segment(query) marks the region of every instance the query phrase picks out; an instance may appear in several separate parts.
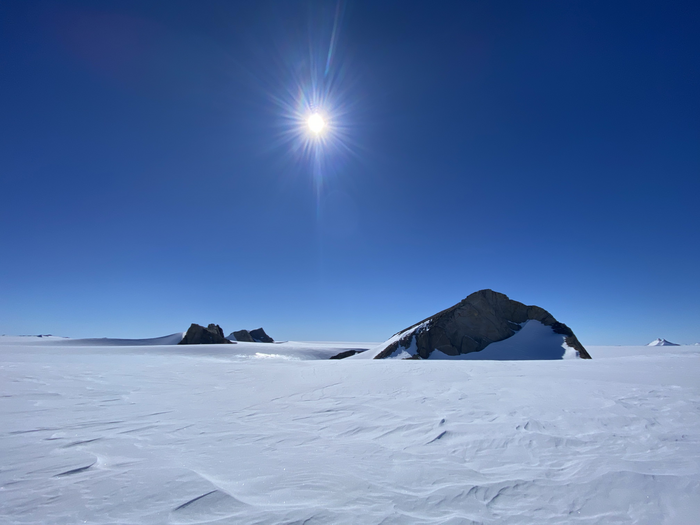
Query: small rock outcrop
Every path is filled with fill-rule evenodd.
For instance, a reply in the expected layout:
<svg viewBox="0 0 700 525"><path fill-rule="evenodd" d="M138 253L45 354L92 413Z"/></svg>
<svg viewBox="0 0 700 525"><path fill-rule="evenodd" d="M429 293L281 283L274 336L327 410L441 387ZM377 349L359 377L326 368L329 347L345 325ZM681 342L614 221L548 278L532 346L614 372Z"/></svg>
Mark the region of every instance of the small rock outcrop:
<svg viewBox="0 0 700 525"><path fill-rule="evenodd" d="M379 359L386 358L404 351L415 358L426 359L436 349L450 357L480 351L492 343L504 340L516 334L527 320L538 321L544 325L550 327L555 334L561 334L566 345L575 350L580 358L590 359L590 356L569 327L559 322L547 311L537 306L527 306L522 303L509 299L506 295L487 289L473 293L459 303L420 322L398 333L386 342L374 358Z"/></svg>
<svg viewBox="0 0 700 525"><path fill-rule="evenodd" d="M232 342L224 337L223 332L220 326L213 324L209 324L206 328L197 324L192 324L179 344L229 344Z"/></svg>
<svg viewBox="0 0 700 525"><path fill-rule="evenodd" d="M257 342L269 343L273 343L275 341L266 334L262 327L251 331L250 332L251 337Z"/></svg>
<svg viewBox="0 0 700 525"><path fill-rule="evenodd" d="M262 327L257 329L249 331L245 329L233 332L229 334L228 339L237 341L242 342L253 342L272 343L275 341L266 334Z"/></svg>
<svg viewBox="0 0 700 525"><path fill-rule="evenodd" d="M231 333L228 337L228 339L237 341L242 342L255 342L248 330L240 330Z"/></svg>
<svg viewBox="0 0 700 525"><path fill-rule="evenodd" d="M366 349L351 349L344 351L337 354L329 358L332 359L338 360L340 359L344 359L352 356L366 351Z"/></svg>

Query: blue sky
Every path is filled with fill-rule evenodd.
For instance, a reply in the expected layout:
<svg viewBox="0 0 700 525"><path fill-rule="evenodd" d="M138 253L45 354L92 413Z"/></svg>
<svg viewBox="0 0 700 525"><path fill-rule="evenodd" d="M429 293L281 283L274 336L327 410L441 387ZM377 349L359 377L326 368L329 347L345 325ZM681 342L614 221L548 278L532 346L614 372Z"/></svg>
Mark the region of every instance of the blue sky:
<svg viewBox="0 0 700 525"><path fill-rule="evenodd" d="M695 2L123 2L1 2L0 14L0 334L51 333L70 336L153 337L186 329L190 323L219 323L225 331L262 326L277 340L381 340L483 288L492 288L522 302L542 306L573 329L584 344L644 344L659 336L681 343L700 342L700 206L700 10ZM310 103L326 112L331 132L315 143L301 125Z"/></svg>

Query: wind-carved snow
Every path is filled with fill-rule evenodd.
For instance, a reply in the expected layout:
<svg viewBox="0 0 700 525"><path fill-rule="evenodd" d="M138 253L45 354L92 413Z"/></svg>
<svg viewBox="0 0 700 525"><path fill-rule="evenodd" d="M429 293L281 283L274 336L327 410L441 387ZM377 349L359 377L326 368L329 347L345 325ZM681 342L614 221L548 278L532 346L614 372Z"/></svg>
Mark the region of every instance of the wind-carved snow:
<svg viewBox="0 0 700 525"><path fill-rule="evenodd" d="M134 348L0 345L0 524L127 523L160 524L394 523L691 524L700 516L700 348L693 346L658 349L651 347L592 347L593 360L509 361L322 360L238 359L218 348L202 354L203 347L159 346ZM285 356L285 345L270 345L270 350ZM219 345L235 353L239 345Z"/></svg>

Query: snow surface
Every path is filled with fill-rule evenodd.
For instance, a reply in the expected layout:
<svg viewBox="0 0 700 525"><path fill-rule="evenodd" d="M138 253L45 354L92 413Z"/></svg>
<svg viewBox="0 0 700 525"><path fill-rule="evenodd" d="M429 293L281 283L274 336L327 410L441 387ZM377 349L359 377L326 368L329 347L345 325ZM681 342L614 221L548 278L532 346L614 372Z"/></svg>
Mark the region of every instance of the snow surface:
<svg viewBox="0 0 700 525"><path fill-rule="evenodd" d="M308 360L327 359L344 351L351 350L363 351L378 346L376 342L347 343L343 342L324 342L320 341L306 342L289 341L268 343L235 342L231 344L209 345L176 345L185 336L183 332L161 337L145 339L116 339L110 338L74 339L59 337L20 336L0 336L0 347L10 345L21 346L55 346L88 347L84 349L72 348L69 352L80 352L85 353L106 352L99 347L120 347L115 352L129 354L147 352L151 354L157 353L205 356L221 356L233 360L264 359L275 358L285 360ZM58 354L64 352L63 348L53 350ZM152 347L147 349L140 347Z"/></svg>
<svg viewBox="0 0 700 525"><path fill-rule="evenodd" d="M364 345L311 343L255 344L242 355L242 345L162 346L71 346L63 344L17 344L0 336L0 524L52 524L339 523L495 523L602 523L692 524L700 513L700 350L696 345L659 349L651 347L590 347L593 360L509 361L475 361L327 360L327 354ZM253 350L279 358L251 358Z"/></svg>

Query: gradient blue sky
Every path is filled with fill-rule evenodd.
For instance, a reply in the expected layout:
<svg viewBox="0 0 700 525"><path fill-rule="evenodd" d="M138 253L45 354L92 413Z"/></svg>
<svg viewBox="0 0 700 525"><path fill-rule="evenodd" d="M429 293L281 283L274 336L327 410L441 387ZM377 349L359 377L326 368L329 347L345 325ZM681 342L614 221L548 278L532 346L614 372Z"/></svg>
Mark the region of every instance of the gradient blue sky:
<svg viewBox="0 0 700 525"><path fill-rule="evenodd" d="M492 288L524 303L540 305L573 328L584 344L644 344L659 336L680 343L700 342L700 9L697 2L582 1L520 2L214 2L32 2L4 0L0 12L0 334L50 333L69 336L153 337L186 329L190 323L219 323L225 331L262 326L277 340L379 340L484 288ZM293 115L320 91L336 132L323 144L306 144Z"/></svg>

